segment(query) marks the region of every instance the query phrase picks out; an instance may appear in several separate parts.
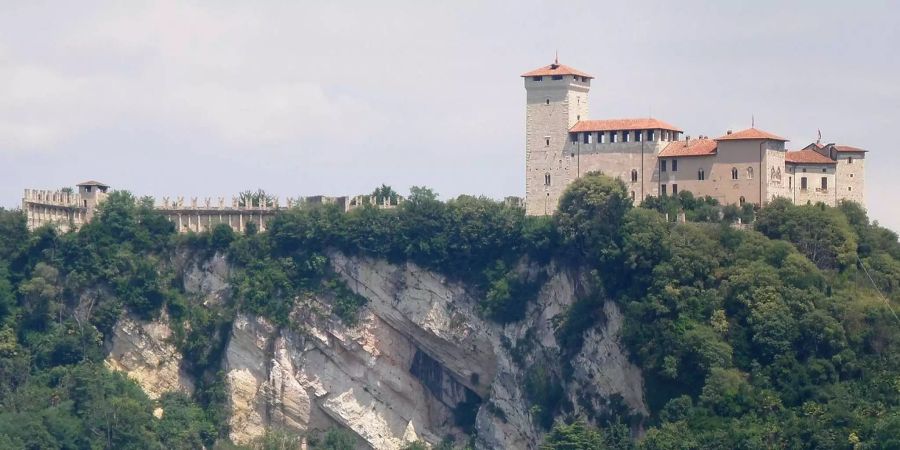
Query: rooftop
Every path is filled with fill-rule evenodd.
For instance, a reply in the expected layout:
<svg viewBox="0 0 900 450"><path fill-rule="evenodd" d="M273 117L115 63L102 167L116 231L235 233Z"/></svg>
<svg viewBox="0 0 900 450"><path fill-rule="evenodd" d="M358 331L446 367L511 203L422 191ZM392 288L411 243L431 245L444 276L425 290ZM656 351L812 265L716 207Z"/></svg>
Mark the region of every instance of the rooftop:
<svg viewBox="0 0 900 450"><path fill-rule="evenodd" d="M732 133L727 134L716 139L717 141L728 140L758 140L765 139L785 142L789 140L765 131L754 128L747 129Z"/></svg>
<svg viewBox="0 0 900 450"><path fill-rule="evenodd" d="M785 162L795 164L836 164L835 161L813 150L807 149L802 150L785 152Z"/></svg>
<svg viewBox="0 0 900 450"><path fill-rule="evenodd" d="M552 64L532 70L521 75L521 77L543 76L562 75L574 75L593 79L593 76L566 65L560 64L557 61Z"/></svg>
<svg viewBox="0 0 900 450"><path fill-rule="evenodd" d="M103 183L97 181L91 180L87 181L85 181L81 183L79 183L75 186L93 186L106 187L108 188L109 186Z"/></svg>
<svg viewBox="0 0 900 450"><path fill-rule="evenodd" d="M844 145L835 145L834 147L836 151L841 152L868 152L868 151L860 148Z"/></svg>
<svg viewBox="0 0 900 450"><path fill-rule="evenodd" d="M633 119L617 119L595 120L585 120L577 122L569 131L572 132L605 131L637 130L654 129L661 129L681 132L682 130L672 125L654 118L635 118Z"/></svg>
<svg viewBox="0 0 900 450"><path fill-rule="evenodd" d="M690 141L684 140L675 141L668 144L659 154L660 157L678 157L701 156L711 156L717 154L717 141L709 139L694 139Z"/></svg>

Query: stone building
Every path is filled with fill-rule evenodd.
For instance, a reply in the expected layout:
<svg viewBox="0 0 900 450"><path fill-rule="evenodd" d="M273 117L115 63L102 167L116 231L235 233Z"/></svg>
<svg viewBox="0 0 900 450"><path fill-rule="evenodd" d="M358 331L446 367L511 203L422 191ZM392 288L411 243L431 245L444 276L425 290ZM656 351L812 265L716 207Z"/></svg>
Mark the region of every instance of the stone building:
<svg viewBox="0 0 900 450"><path fill-rule="evenodd" d="M208 231L220 224L227 224L234 230L242 233L252 224L260 231L265 231L270 220L281 210L308 205L333 204L345 212L367 205L388 209L396 207L403 201L403 197L376 199L370 195L345 196L335 197L318 195L305 197L288 198L283 206L277 197L268 197L260 202L234 197L228 204L223 196L216 199L192 197L186 204L183 196L173 199L165 197L154 208L174 223L177 231L183 233ZM30 230L46 225L51 225L63 232L77 229L91 220L98 207L107 196L109 185L94 181L77 184L78 193L69 189L53 190L25 189L22 208L26 216L27 225Z"/></svg>
<svg viewBox="0 0 900 450"><path fill-rule="evenodd" d="M729 131L715 139L703 136L693 139L684 136L683 130L666 122L653 118L589 120L588 97L592 76L557 62L522 74L526 91L526 213L530 215L548 215L555 211L561 195L569 184L585 173L597 171L623 180L633 201L638 202L648 196L675 195L681 191L689 191L698 196L711 196L723 204L763 204L778 197L785 197L798 204L821 202L832 205L843 199L852 200L864 205L864 169L866 151L855 147L815 143L795 152L786 150L787 139L755 128L735 132Z"/></svg>

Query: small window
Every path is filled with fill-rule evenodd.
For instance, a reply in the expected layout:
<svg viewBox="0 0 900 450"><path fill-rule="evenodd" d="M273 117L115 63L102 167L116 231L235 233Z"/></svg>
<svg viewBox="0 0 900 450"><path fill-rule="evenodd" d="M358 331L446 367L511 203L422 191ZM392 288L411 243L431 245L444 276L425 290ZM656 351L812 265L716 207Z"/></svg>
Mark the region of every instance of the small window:
<svg viewBox="0 0 900 450"><path fill-rule="evenodd" d="M791 189L792 187L792 177L789 177L788 180L788 188Z"/></svg>
<svg viewBox="0 0 900 450"><path fill-rule="evenodd" d="M852 164L853 163L853 159L854 158L850 157L849 156L847 160L848 164Z"/></svg>
<svg viewBox="0 0 900 450"><path fill-rule="evenodd" d="M545 186L550 186L551 182L551 176L548 172L547 174L546 172L544 180L545 182Z"/></svg>
<svg viewBox="0 0 900 450"><path fill-rule="evenodd" d="M545 138L545 144L546 146L550 146L550 138Z"/></svg>
<svg viewBox="0 0 900 450"><path fill-rule="evenodd" d="M678 191L678 186L677 184L673 184L672 187L672 194L673 196L677 195Z"/></svg>
<svg viewBox="0 0 900 450"><path fill-rule="evenodd" d="M698 172L698 180L702 181L705 180L705 173L704 169L699 169Z"/></svg>
<svg viewBox="0 0 900 450"><path fill-rule="evenodd" d="M752 167L748 167L746 171L747 173L747 179L753 179L753 169Z"/></svg>
<svg viewBox="0 0 900 450"><path fill-rule="evenodd" d="M732 180L737 180L738 178L738 171L736 168L732 168L731 171L731 176Z"/></svg>
<svg viewBox="0 0 900 450"><path fill-rule="evenodd" d="M806 173L807 171L807 169L806 168L802 168L802 172Z"/></svg>
<svg viewBox="0 0 900 450"><path fill-rule="evenodd" d="M647 133L647 140L650 141L654 141L655 139L655 130L648 130Z"/></svg>
<svg viewBox="0 0 900 450"><path fill-rule="evenodd" d="M666 172L667 170L667 162L665 159L661 159L660 162L660 171L662 172Z"/></svg>
<svg viewBox="0 0 900 450"><path fill-rule="evenodd" d="M622 142L629 142L629 137L630 133L627 131L623 131L622 134Z"/></svg>
<svg viewBox="0 0 900 450"><path fill-rule="evenodd" d="M675 172L676 172L678 168L677 159L673 159L672 162L672 171Z"/></svg>
<svg viewBox="0 0 900 450"><path fill-rule="evenodd" d="M84 200L83 202L85 209L87 206L87 200Z"/></svg>
<svg viewBox="0 0 900 450"><path fill-rule="evenodd" d="M739 199L739 203L742 207L744 205L746 201L744 196L741 196Z"/></svg>
<svg viewBox="0 0 900 450"><path fill-rule="evenodd" d="M805 177L801 177L801 190L807 190L807 178Z"/></svg>
<svg viewBox="0 0 900 450"><path fill-rule="evenodd" d="M532 79L532 81L542 81L543 79L543 77L541 76L533 76Z"/></svg>
<svg viewBox="0 0 900 450"><path fill-rule="evenodd" d="M634 201L635 199L635 191L631 191L631 200Z"/></svg>
<svg viewBox="0 0 900 450"><path fill-rule="evenodd" d="M550 100L548 97L546 100L545 98L545 103L546 105L550 105Z"/></svg>
<svg viewBox="0 0 900 450"><path fill-rule="evenodd" d="M638 181L638 173L636 169L633 169L631 172L631 180L633 183Z"/></svg>
<svg viewBox="0 0 900 450"><path fill-rule="evenodd" d="M822 173L826 173L827 169L826 168L822 168Z"/></svg>
<svg viewBox="0 0 900 450"><path fill-rule="evenodd" d="M618 140L618 134L616 131L612 131L609 135L610 140L608 141L611 143L616 143Z"/></svg>
<svg viewBox="0 0 900 450"><path fill-rule="evenodd" d="M601 144L605 142L605 138L604 137L605 133L601 131L602 132L598 132L597 139L597 143L599 143Z"/></svg>
<svg viewBox="0 0 900 450"><path fill-rule="evenodd" d="M667 194L667 188L666 184L662 184L661 187L661 194L662 196L666 196Z"/></svg>
<svg viewBox="0 0 900 450"><path fill-rule="evenodd" d="M828 186L827 177L821 177L821 189L823 190L827 190L828 188Z"/></svg>
<svg viewBox="0 0 900 450"><path fill-rule="evenodd" d="M583 133L583 143L586 144L590 144L591 142L592 133L588 132L584 132L586 133Z"/></svg>
<svg viewBox="0 0 900 450"><path fill-rule="evenodd" d="M854 177L854 174L850 173L852 174L849 174L849 177L852 178Z"/></svg>
<svg viewBox="0 0 900 450"><path fill-rule="evenodd" d="M852 187L848 186L848 191L852 191Z"/></svg>
<svg viewBox="0 0 900 450"><path fill-rule="evenodd" d="M563 78L563 76L561 75L553 75L552 78L552 80L562 80Z"/></svg>
<svg viewBox="0 0 900 450"><path fill-rule="evenodd" d="M577 143L578 141L578 133L571 133L571 142L573 143Z"/></svg>
<svg viewBox="0 0 900 450"><path fill-rule="evenodd" d="M91 186L86 186L85 189L86 192L91 192L92 188Z"/></svg>
<svg viewBox="0 0 900 450"><path fill-rule="evenodd" d="M640 130L635 130L634 133L634 142L641 142L643 139L643 132Z"/></svg>

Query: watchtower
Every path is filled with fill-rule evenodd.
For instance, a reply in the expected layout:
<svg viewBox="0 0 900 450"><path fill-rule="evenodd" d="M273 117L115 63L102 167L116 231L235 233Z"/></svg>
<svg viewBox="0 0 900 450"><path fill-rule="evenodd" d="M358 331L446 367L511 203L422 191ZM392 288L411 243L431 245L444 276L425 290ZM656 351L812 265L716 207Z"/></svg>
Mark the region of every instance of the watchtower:
<svg viewBox="0 0 900 450"><path fill-rule="evenodd" d="M560 64L556 59L554 63L522 74L526 90L526 215L547 215L552 213L571 176L567 159L564 155L568 130L577 122L588 117L588 94L592 76L568 66Z"/></svg>
<svg viewBox="0 0 900 450"><path fill-rule="evenodd" d="M90 180L75 185L77 186L82 203L80 206L86 209L86 221L90 221L96 209L97 205L106 199L109 186L97 181Z"/></svg>

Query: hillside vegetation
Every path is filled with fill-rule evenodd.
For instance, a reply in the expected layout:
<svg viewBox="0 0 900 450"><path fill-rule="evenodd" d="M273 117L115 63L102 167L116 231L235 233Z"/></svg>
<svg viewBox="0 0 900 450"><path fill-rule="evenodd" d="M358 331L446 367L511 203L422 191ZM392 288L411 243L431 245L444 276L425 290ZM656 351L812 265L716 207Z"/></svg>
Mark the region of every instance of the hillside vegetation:
<svg viewBox="0 0 900 450"><path fill-rule="evenodd" d="M625 313L624 342L643 373L650 417L630 417L625 411L590 421L575 416L558 392L572 368L535 371L525 386L534 404L534 420L547 430L542 449L765 449L900 449L900 322L886 305L900 306L900 246L896 233L872 223L857 204L795 206L778 200L757 211L720 206L710 199L696 199L686 193L633 207L621 182L598 175L589 175L571 184L553 218L526 217L521 209L483 198L463 196L442 203L429 189L415 188L397 209L361 208L346 214L329 205L284 211L273 219L266 233L235 234L225 225L203 234L177 235L172 224L152 209L152 202L119 191L110 195L93 221L76 233L60 234L50 227L28 232L21 212L0 210L0 448L229 448L220 366L223 336L238 310L253 313L290 328L294 303L308 295L325 294L334 300L332 314L351 326L366 300L350 291L328 267L328 249L400 262L409 261L468 285L479 300L479 313L500 323L518 321L544 281L514 269L524 259L543 264L552 262L590 274L591 294L577 301L555 327L565 353L576 354L585 332L603 320L603 301L614 300ZM194 395L168 394L152 402L134 382L104 367L104 342L123 310L149 320L165 309L177 324L174 339L199 384ZM210 255L224 254L234 267L231 302L216 309L204 308L187 296L173 268L181 254ZM311 448L340 449L355 445L345 431L335 429L311 439ZM272 431L256 448L284 448L297 438ZM671 222L683 210L689 223ZM732 226L739 217L749 230ZM381 187L374 195L396 195ZM159 406L166 412L160 419L153 414Z"/></svg>

